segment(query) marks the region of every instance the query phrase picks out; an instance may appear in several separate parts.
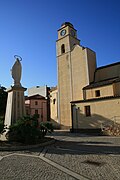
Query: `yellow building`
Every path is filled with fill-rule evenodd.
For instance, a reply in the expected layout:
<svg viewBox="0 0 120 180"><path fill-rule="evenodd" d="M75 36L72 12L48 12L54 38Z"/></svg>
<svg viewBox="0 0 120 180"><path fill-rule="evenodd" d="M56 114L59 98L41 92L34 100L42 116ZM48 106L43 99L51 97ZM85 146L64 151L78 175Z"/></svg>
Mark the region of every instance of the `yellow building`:
<svg viewBox="0 0 120 180"><path fill-rule="evenodd" d="M80 129L82 130L87 129L100 129L103 123L109 123L115 121L120 123L119 119L120 115L120 62L109 65L102 67L97 68L96 63L96 56L95 52L87 48L80 45L80 41L77 37L77 31L70 22L64 22L58 32L58 40L56 41L57 51L58 78L58 121L61 125L61 128L65 128Z"/></svg>
<svg viewBox="0 0 120 180"><path fill-rule="evenodd" d="M58 120L58 91L57 87L53 87L52 89L51 87L50 94L50 119L54 126L54 127L58 129L59 127L60 129L60 124Z"/></svg>
<svg viewBox="0 0 120 180"><path fill-rule="evenodd" d="M72 24L68 22L64 22L58 32L58 39L56 43L57 47L57 55L58 75L58 110L59 116L58 114L60 125L61 123L61 128L71 128L72 126L71 110L71 106L70 102L73 101L80 99L83 99L83 87L90 84L93 80L94 76L94 73L96 69L96 57L95 52L91 50L80 45L80 41L77 37L77 32L74 28Z"/></svg>
<svg viewBox="0 0 120 180"><path fill-rule="evenodd" d="M72 111L72 119L73 125L72 127L74 131L78 130L83 131L87 130L88 131L92 131L92 132L97 129L100 131L105 126L111 126L115 124L120 124L120 62L98 68L96 70L94 74L94 81L87 86L83 88L83 92L84 98L83 100L80 99L76 101L72 101L71 103Z"/></svg>

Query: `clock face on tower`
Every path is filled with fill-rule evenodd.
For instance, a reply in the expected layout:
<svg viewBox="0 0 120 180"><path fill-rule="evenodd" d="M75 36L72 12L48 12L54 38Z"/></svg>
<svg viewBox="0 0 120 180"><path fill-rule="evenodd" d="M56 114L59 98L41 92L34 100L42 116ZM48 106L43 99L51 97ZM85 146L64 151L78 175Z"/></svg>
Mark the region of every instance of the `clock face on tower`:
<svg viewBox="0 0 120 180"><path fill-rule="evenodd" d="M64 36L66 34L66 30L64 29L60 32L61 36Z"/></svg>

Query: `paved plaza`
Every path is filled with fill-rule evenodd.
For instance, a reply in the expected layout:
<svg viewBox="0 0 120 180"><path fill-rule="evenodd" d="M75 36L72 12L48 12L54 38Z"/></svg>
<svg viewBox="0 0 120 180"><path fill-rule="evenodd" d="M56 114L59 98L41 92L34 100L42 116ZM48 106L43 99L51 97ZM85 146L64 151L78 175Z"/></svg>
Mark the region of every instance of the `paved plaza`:
<svg viewBox="0 0 120 180"><path fill-rule="evenodd" d="M54 144L48 146L36 148L28 150L14 151L0 151L0 180L59 180L78 180L76 179L85 180L120 180L120 137L95 136L90 136L79 134L73 134L68 132L64 132L58 131L60 132L54 132L52 135L56 140Z"/></svg>

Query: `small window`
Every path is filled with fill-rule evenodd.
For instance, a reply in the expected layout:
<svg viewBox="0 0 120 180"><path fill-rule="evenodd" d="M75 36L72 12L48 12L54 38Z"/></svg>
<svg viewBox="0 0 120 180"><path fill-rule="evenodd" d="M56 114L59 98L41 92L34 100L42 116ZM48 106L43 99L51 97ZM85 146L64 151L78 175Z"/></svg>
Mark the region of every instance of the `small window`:
<svg viewBox="0 0 120 180"><path fill-rule="evenodd" d="M38 101L35 101L35 105L38 105Z"/></svg>
<svg viewBox="0 0 120 180"><path fill-rule="evenodd" d="M27 110L26 109L26 114L29 115L29 111Z"/></svg>
<svg viewBox="0 0 120 180"><path fill-rule="evenodd" d="M53 99L53 104L55 104L56 100L57 99Z"/></svg>
<svg viewBox="0 0 120 180"><path fill-rule="evenodd" d="M63 43L61 47L61 52L62 54L65 53L65 45Z"/></svg>
<svg viewBox="0 0 120 180"><path fill-rule="evenodd" d="M89 116L91 116L90 106L85 106L85 113L86 117Z"/></svg>
<svg viewBox="0 0 120 180"><path fill-rule="evenodd" d="M95 92L95 96L98 97L100 97L100 90L96 90Z"/></svg>
<svg viewBox="0 0 120 180"><path fill-rule="evenodd" d="M35 109L35 114L38 114L38 109Z"/></svg>
<svg viewBox="0 0 120 180"><path fill-rule="evenodd" d="M35 114L37 118L39 118L38 109L35 109Z"/></svg>

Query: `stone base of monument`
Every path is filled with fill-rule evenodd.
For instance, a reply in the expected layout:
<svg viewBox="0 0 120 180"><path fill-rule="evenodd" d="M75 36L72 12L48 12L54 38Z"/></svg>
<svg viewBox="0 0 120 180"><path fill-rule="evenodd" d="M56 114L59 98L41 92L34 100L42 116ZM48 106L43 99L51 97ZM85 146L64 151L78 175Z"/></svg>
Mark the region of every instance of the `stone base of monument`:
<svg viewBox="0 0 120 180"><path fill-rule="evenodd" d="M11 88L7 89L8 94L7 103L5 118L5 123L4 121L5 127L6 125L8 129L9 127L9 126L15 123L18 119L22 117L26 114L25 110L25 106L24 91L26 91L26 88L22 87L23 86L18 86L14 85L16 86L11 86Z"/></svg>

